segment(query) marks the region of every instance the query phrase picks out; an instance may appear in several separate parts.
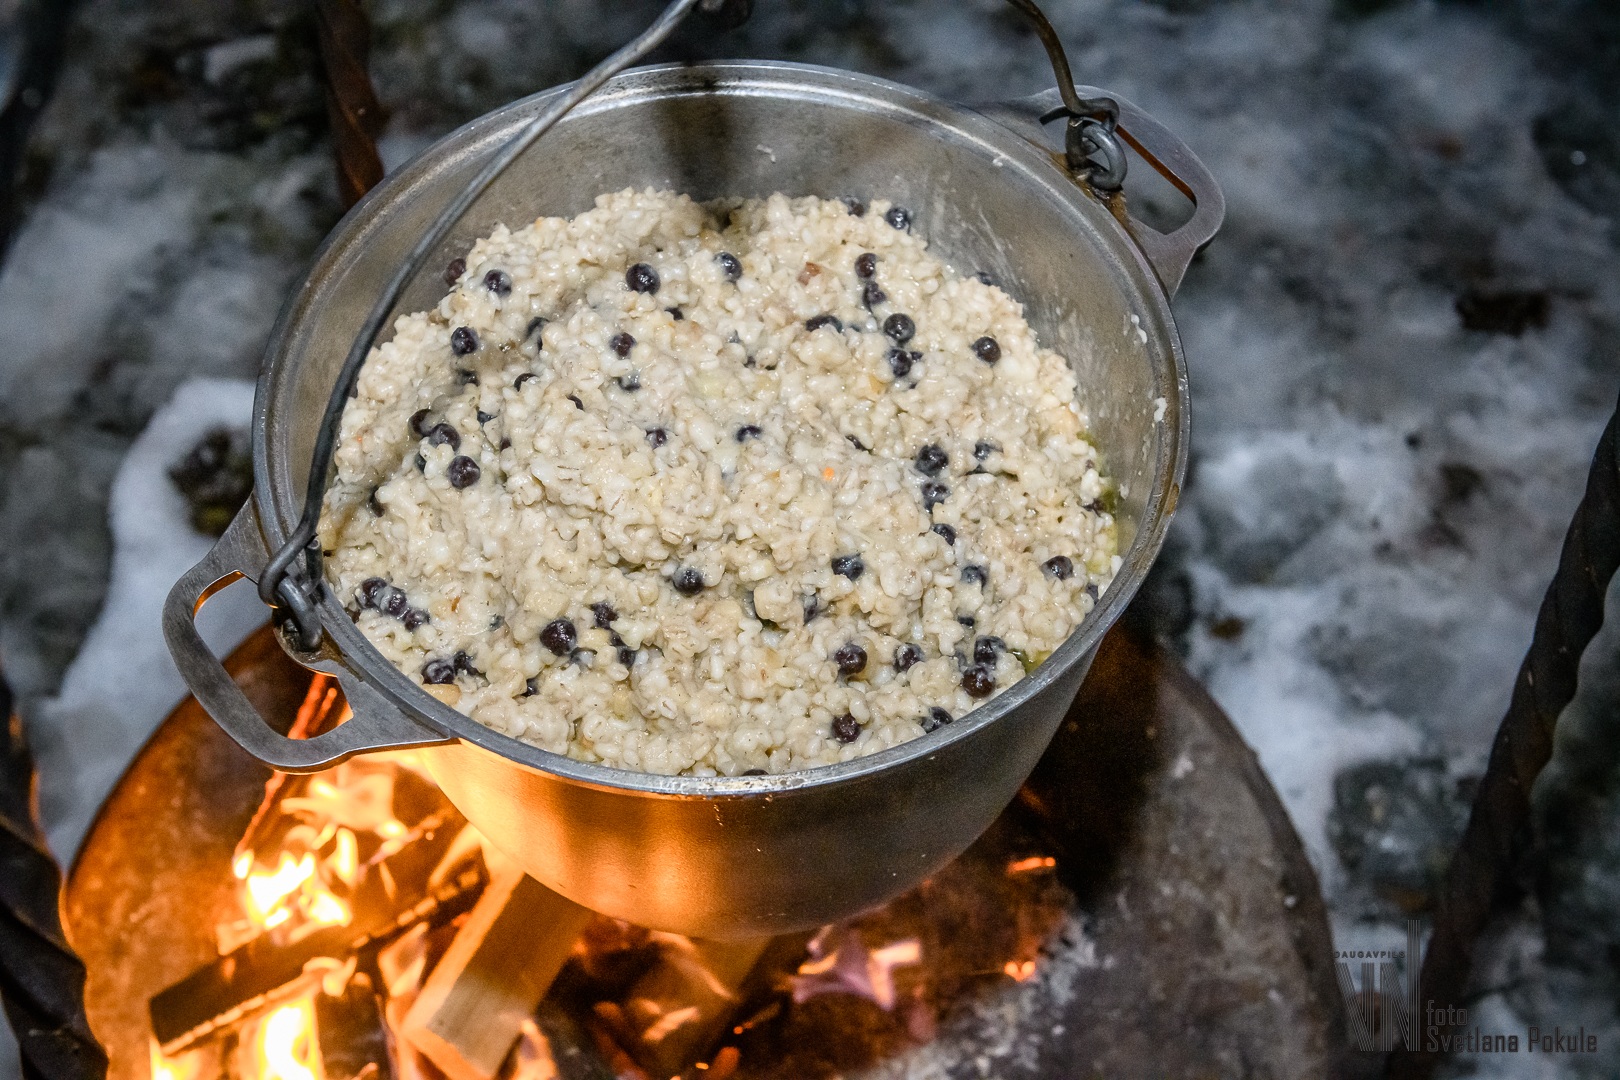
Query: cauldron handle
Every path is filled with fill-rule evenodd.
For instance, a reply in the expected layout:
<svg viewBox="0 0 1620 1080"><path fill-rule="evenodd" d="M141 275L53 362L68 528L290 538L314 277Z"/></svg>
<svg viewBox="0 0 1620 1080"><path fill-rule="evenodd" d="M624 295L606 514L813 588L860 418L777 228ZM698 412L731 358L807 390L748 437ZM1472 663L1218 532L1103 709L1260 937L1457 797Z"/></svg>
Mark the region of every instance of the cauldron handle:
<svg viewBox="0 0 1620 1080"><path fill-rule="evenodd" d="M234 740L257 759L280 771L302 773L321 771L359 753L450 742L447 736L383 705L378 693L344 669L335 672L354 715L332 730L310 740L290 739L276 731L262 718L205 643L196 628L195 615L211 596L242 577L254 581L270 559L251 498L205 558L178 580L167 597L162 618L165 641L185 682L203 707Z"/></svg>
<svg viewBox="0 0 1620 1080"><path fill-rule="evenodd" d="M1190 149L1164 125L1126 99L1114 93L1089 86L1075 86L1076 92L1087 97L1111 99L1119 107L1118 134L1142 159L1195 204L1192 217L1171 233L1162 233L1129 215L1117 194L1095 192L1098 198L1115 210L1160 279L1168 295L1174 296L1194 255L1218 232L1224 218L1225 199L1215 178ZM1053 89L1025 98L976 107L982 112L1049 150L1054 144L1043 125L1068 114L1059 90Z"/></svg>

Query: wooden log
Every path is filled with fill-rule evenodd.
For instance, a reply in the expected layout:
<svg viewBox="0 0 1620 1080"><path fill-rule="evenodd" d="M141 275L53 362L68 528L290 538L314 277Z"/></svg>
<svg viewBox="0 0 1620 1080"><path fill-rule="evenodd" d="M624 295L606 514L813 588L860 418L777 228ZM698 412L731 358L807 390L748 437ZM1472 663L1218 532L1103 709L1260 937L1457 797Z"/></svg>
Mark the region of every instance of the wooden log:
<svg viewBox="0 0 1620 1080"><path fill-rule="evenodd" d="M152 998L149 1007L152 1031L166 1054L173 1054L216 1031L258 1011L273 1000L283 988L303 978L306 963L324 958L340 959L387 944L420 922L442 925L473 907L485 881L481 866L465 870L400 912L363 926L337 926L321 929L290 945L278 945L266 934L203 968Z"/></svg>
<svg viewBox="0 0 1620 1080"><path fill-rule="evenodd" d="M494 870L490 883L442 960L433 970L405 1018L400 1035L452 1080L490 1080L498 1073L522 1031L571 952L592 913L539 884L512 866Z"/></svg>
<svg viewBox="0 0 1620 1080"><path fill-rule="evenodd" d="M663 947L662 960L637 981L621 1011L637 1036L633 1053L653 1077L670 1077L685 1071L709 1053L728 1026L741 1000L739 991L772 940L768 937L724 942L688 938L671 934L654 934Z"/></svg>

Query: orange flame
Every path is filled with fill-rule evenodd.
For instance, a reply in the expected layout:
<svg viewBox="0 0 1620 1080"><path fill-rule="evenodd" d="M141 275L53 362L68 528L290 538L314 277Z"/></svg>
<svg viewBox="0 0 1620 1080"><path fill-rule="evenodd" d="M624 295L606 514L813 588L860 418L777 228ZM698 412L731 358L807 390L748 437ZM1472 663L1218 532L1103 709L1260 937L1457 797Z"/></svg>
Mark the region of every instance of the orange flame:
<svg viewBox="0 0 1620 1080"><path fill-rule="evenodd" d="M276 1008L261 1021L253 1038L252 1057L255 1080L325 1080L317 1042L313 1001L310 997L298 1001Z"/></svg>
<svg viewBox="0 0 1620 1080"><path fill-rule="evenodd" d="M1053 857L1045 857L1033 856L1017 860L1010 863L1007 868L1007 873L1011 875L1018 874L1040 869L1054 868L1057 860Z"/></svg>
<svg viewBox="0 0 1620 1080"><path fill-rule="evenodd" d="M154 1038L150 1044L151 1080L197 1080L200 1072L200 1058L196 1052L183 1052L174 1058L166 1057Z"/></svg>
<svg viewBox="0 0 1620 1080"><path fill-rule="evenodd" d="M1004 966L1003 970L1006 974L1017 982L1023 982L1034 976L1036 969L1036 962L1032 960L1019 961L1009 960Z"/></svg>

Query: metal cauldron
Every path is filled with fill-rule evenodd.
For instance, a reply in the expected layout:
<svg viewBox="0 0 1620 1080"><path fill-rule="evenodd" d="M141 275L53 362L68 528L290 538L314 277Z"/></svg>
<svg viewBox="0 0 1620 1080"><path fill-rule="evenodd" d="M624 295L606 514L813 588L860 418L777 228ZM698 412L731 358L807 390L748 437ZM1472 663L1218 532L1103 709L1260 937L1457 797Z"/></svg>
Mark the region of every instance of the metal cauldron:
<svg viewBox="0 0 1620 1080"><path fill-rule="evenodd" d="M1094 438L1117 485L1123 566L1091 616L1035 673L957 722L903 745L847 763L790 774L726 778L651 776L570 760L501 735L436 701L369 645L328 589L317 600L325 641L312 653L282 642L302 665L337 676L355 715L315 740L289 740L268 728L203 644L192 620L206 596L241 576L255 580L298 523L319 421L347 352L381 288L440 210L523 125L564 91L547 91L478 119L434 145L375 189L337 227L275 328L259 382L253 422L255 494L207 558L175 584L164 614L164 632L181 671L200 702L246 750L278 770L314 771L366 750L419 746L443 791L487 837L543 884L595 910L652 927L717 938L772 933L828 923L879 903L910 887L965 849L1007 805L1049 742L1083 679L1099 641L1141 583L1162 542L1183 481L1188 423L1186 377L1168 302L1194 252L1220 225L1222 200L1210 175L1164 127L1120 100L1119 133L1197 204L1193 217L1173 234L1157 234L1127 216L1121 199L1100 197L1065 170L1060 126L1041 128L1058 94L974 110L863 74L781 63L732 62L631 70L586 100L505 172L461 220L433 265L406 290L396 310L426 309L443 293L437 269L498 223L583 212L599 192L653 185L704 198L791 193L890 199L911 209L918 232L959 272L987 271L1023 304L1040 341L1071 359Z"/></svg>

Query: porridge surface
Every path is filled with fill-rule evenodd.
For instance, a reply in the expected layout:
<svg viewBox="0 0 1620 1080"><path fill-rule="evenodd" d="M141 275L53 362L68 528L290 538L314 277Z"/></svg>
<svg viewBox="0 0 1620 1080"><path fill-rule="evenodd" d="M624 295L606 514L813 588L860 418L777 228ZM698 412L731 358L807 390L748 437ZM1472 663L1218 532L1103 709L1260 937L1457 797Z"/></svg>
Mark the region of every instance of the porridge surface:
<svg viewBox="0 0 1620 1080"><path fill-rule="evenodd" d="M1067 363L1036 343L1018 304L993 284L958 276L929 254L901 208L786 196L702 205L673 193L623 191L573 219L547 218L479 240L438 307L397 320L394 338L371 353L346 411L321 528L329 581L381 652L440 699L494 729L569 756L645 772L711 774L796 770L868 754L932 731L1014 684L1071 634L1117 569L1115 529Z"/></svg>

